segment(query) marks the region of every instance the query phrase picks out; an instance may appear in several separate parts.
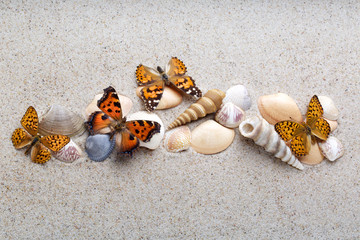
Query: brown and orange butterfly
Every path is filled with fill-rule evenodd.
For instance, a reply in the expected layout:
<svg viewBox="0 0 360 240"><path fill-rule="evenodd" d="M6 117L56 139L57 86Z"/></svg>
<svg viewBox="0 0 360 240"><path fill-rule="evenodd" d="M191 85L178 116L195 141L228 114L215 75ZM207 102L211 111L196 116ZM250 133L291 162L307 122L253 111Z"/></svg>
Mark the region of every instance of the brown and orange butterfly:
<svg viewBox="0 0 360 240"><path fill-rule="evenodd" d="M137 83L140 86L146 86L142 88L140 93L145 105L146 110L151 111L155 109L159 103L163 93L164 89L164 85L171 85L181 90L185 93L192 96L201 97L202 93L199 88L195 85L195 81L189 76L185 75L187 69L183 62L176 57L172 57L166 67L165 71L160 67L158 65L157 70L145 66L141 64L137 67L136 73Z"/></svg>
<svg viewBox="0 0 360 240"><path fill-rule="evenodd" d="M30 145L25 152L26 155L31 151L31 158L33 162L42 164L48 161L51 157L51 153L48 149L56 152L63 148L70 141L69 137L62 135L50 135L42 137L38 133L38 116L36 111L34 107L30 106L21 120L21 124L25 129L21 128L17 128L13 133L11 139L13 144L16 149L19 149L24 147Z"/></svg>
<svg viewBox="0 0 360 240"><path fill-rule="evenodd" d="M126 121L126 117L122 117L122 111L120 102L117 94L114 88L110 86L104 90L104 94L97 104L97 105L101 111L97 111L90 115L88 122L86 122L90 134L97 134L102 129L107 127L111 129L111 137L116 137L115 141L121 153L126 153L132 155L132 153L139 145L139 141L148 142L155 133L159 133L161 125L158 122L146 120L142 120Z"/></svg>
<svg viewBox="0 0 360 240"><path fill-rule="evenodd" d="M316 138L322 140L326 140L330 132L330 125L325 119L321 118L323 114L323 109L317 96L315 94L311 99L308 108L306 116L306 122L299 123L292 121L282 121L275 124L275 129L276 131L284 141L290 141L290 147L293 153L298 157L307 155L310 151L311 143L315 143Z"/></svg>

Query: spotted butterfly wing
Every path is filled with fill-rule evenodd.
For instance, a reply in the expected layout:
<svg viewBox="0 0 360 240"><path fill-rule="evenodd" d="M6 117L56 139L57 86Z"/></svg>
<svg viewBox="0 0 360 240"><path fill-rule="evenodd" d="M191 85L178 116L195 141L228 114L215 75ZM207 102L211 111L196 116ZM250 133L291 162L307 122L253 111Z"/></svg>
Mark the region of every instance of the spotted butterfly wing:
<svg viewBox="0 0 360 240"><path fill-rule="evenodd" d="M162 79L162 78L159 72L152 68L140 64L137 68L136 71L137 84L140 86L147 85L149 85L158 81L161 81Z"/></svg>
<svg viewBox="0 0 360 240"><path fill-rule="evenodd" d="M30 144L32 140L32 136L23 129L21 128L17 128L13 133L11 138L13 145L16 149L19 149L24 147Z"/></svg>
<svg viewBox="0 0 360 240"><path fill-rule="evenodd" d="M137 120L133 121L130 121L126 122L126 127L133 135L139 139L144 142L146 142L150 141L151 137L155 134L160 132L160 128L161 126L158 122L146 120Z"/></svg>
<svg viewBox="0 0 360 240"><path fill-rule="evenodd" d="M116 133L116 143L121 153L129 154L131 156L133 152L139 145L139 139L132 134L128 129L124 129L120 132Z"/></svg>
<svg viewBox="0 0 360 240"><path fill-rule="evenodd" d="M45 146L51 150L55 152L59 151L60 150L67 144L70 142L70 138L66 136L62 135L49 135L40 138L40 142Z"/></svg>
<svg viewBox="0 0 360 240"><path fill-rule="evenodd" d="M38 142L32 147L31 152L31 160L35 163L41 164L45 163L50 160L51 156L51 152L42 144Z"/></svg>
<svg viewBox="0 0 360 240"><path fill-rule="evenodd" d="M323 114L323 109L319 100L317 96L315 94L311 99L308 108L307 112L306 121L309 126L311 130L311 133L317 137L322 140L326 140L330 132L330 126L328 122L325 119L321 118Z"/></svg>
<svg viewBox="0 0 360 240"><path fill-rule="evenodd" d="M110 117L115 120L121 120L122 118L122 114L121 105L117 94L114 88L110 86L108 88L104 89L104 93L102 97L98 102L97 104L100 109L101 110Z"/></svg>
<svg viewBox="0 0 360 240"><path fill-rule="evenodd" d="M111 121L110 117L106 114L102 112L98 111L96 111L89 116L89 120L86 123L86 125L91 135L97 134L98 133L103 129L110 126L111 122Z"/></svg>
<svg viewBox="0 0 360 240"><path fill-rule="evenodd" d="M162 81L156 81L156 82L149 86L144 86L146 87L142 88L140 92L142 100L144 101L146 110L149 111L155 110L158 105L163 94L164 88L164 82Z"/></svg>
<svg viewBox="0 0 360 240"><path fill-rule="evenodd" d="M22 119L21 120L21 124L25 129L29 133L33 136L37 135L38 131L38 116L36 111L34 107L30 106L27 110Z"/></svg>

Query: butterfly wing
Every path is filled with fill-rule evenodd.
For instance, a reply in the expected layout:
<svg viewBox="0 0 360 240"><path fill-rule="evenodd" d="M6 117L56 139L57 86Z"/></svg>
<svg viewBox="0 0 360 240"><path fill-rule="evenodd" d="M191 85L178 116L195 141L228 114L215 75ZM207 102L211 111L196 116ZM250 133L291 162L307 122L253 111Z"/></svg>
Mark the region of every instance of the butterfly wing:
<svg viewBox="0 0 360 240"><path fill-rule="evenodd" d="M304 132L293 137L290 144L290 147L293 153L298 157L304 156L308 154L310 150L311 144L311 137Z"/></svg>
<svg viewBox="0 0 360 240"><path fill-rule="evenodd" d="M33 136L37 135L38 129L38 116L36 111L34 107L30 106L27 110L22 119L21 120L21 124L25 129L27 131Z"/></svg>
<svg viewBox="0 0 360 240"><path fill-rule="evenodd" d="M305 130L304 126L296 122L285 120L287 121L282 121L275 124L275 130L280 136L284 141L289 141L296 135L302 132L306 132L303 130Z"/></svg>
<svg viewBox="0 0 360 240"><path fill-rule="evenodd" d="M159 133L160 131L161 126L158 122L146 120L136 120L134 121L130 121L126 122L126 128L137 138L144 142L148 142L154 134Z"/></svg>
<svg viewBox="0 0 360 240"><path fill-rule="evenodd" d="M139 139L134 136L134 135L130 133L130 131L126 129L125 129L120 132L121 133L116 133L116 143L121 153L129 154L131 156L133 152L139 145Z"/></svg>
<svg viewBox="0 0 360 240"><path fill-rule="evenodd" d="M311 131L311 133L317 137L322 140L326 140L327 139L331 129L329 124L325 119L319 118L317 120L310 125Z"/></svg>
<svg viewBox="0 0 360 240"><path fill-rule="evenodd" d="M50 152L45 146L38 142L32 147L31 152L31 158L33 162L41 164L46 163L51 158L51 154Z"/></svg>
<svg viewBox="0 0 360 240"><path fill-rule="evenodd" d="M70 142L70 138L66 136L62 135L47 135L49 136L42 137L40 138L40 142L46 147L55 152L59 151L60 150L67 144Z"/></svg>
<svg viewBox="0 0 360 240"><path fill-rule="evenodd" d="M311 123L316 121L317 119L323 115L323 109L317 96L315 94L311 99L309 104L306 117L306 121L308 125L311 125Z"/></svg>
<svg viewBox="0 0 360 240"><path fill-rule="evenodd" d="M146 110L149 111L155 110L158 105L162 96L164 89L164 83L161 79L161 81L158 81L153 84L149 86L145 86L145 87L141 89L140 93L141 93L142 100L144 101Z"/></svg>
<svg viewBox="0 0 360 240"><path fill-rule="evenodd" d="M110 86L108 88L104 89L104 94L100 100L98 100L98 107L106 114L112 118L116 120L121 120L122 118L122 114L121 105L117 94L114 88Z"/></svg>
<svg viewBox="0 0 360 240"><path fill-rule="evenodd" d="M102 112L98 111L96 111L89 116L89 120L85 123L91 135L97 134L102 129L110 126L111 122L111 121L110 117L106 114Z"/></svg>
<svg viewBox="0 0 360 240"><path fill-rule="evenodd" d="M31 143L32 139L32 136L25 131L25 130L21 128L17 128L13 133L11 138L13 145L16 149L19 149L24 147Z"/></svg>
<svg viewBox="0 0 360 240"><path fill-rule="evenodd" d="M148 67L145 66L141 64L137 67L136 72L137 84L140 86L147 85L151 84L162 79L161 75L155 69Z"/></svg>
<svg viewBox="0 0 360 240"><path fill-rule="evenodd" d="M172 57L166 67L166 74L170 77L177 75L180 76L185 74L187 70L187 69L185 65L181 60L176 57Z"/></svg>
<svg viewBox="0 0 360 240"><path fill-rule="evenodd" d="M173 76L169 78L169 81L173 84L179 89L183 91L185 93L192 96L201 97L202 95L202 93L200 89L195 85L195 81L189 76Z"/></svg>

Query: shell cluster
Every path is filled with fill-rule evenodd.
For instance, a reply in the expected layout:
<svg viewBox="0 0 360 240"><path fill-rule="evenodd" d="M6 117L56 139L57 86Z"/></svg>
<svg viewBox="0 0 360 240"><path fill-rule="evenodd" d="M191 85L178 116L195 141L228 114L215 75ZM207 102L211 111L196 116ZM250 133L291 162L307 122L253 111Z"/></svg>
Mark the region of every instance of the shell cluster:
<svg viewBox="0 0 360 240"><path fill-rule="evenodd" d="M257 102L259 111L262 116L268 123L273 124L285 120L292 120L303 123L304 119L299 108L294 100L286 94L282 93L277 93L277 94L261 96ZM313 165L321 163L324 157L331 161L333 161L341 157L344 153L343 147L340 141L336 137L330 136L326 141L312 143L309 154L298 159L303 163ZM317 96L323 109L323 118L329 123L332 133L338 126L337 120L339 116L339 112L332 99L326 96Z"/></svg>

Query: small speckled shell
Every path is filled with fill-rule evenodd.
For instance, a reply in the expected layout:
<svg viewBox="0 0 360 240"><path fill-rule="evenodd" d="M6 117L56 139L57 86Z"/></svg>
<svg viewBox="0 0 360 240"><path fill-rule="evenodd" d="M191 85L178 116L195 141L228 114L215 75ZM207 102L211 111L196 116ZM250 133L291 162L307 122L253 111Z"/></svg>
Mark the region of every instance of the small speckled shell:
<svg viewBox="0 0 360 240"><path fill-rule="evenodd" d="M188 126L181 126L167 132L165 136L164 142L164 146L167 151L170 152L178 152L186 150L190 147L191 139L191 132Z"/></svg>
<svg viewBox="0 0 360 240"><path fill-rule="evenodd" d="M82 156L82 151L78 145L74 142L71 139L70 142L61 149L60 151L56 152L52 152L52 155L59 160L64 162L69 163L73 162L78 159Z"/></svg>

